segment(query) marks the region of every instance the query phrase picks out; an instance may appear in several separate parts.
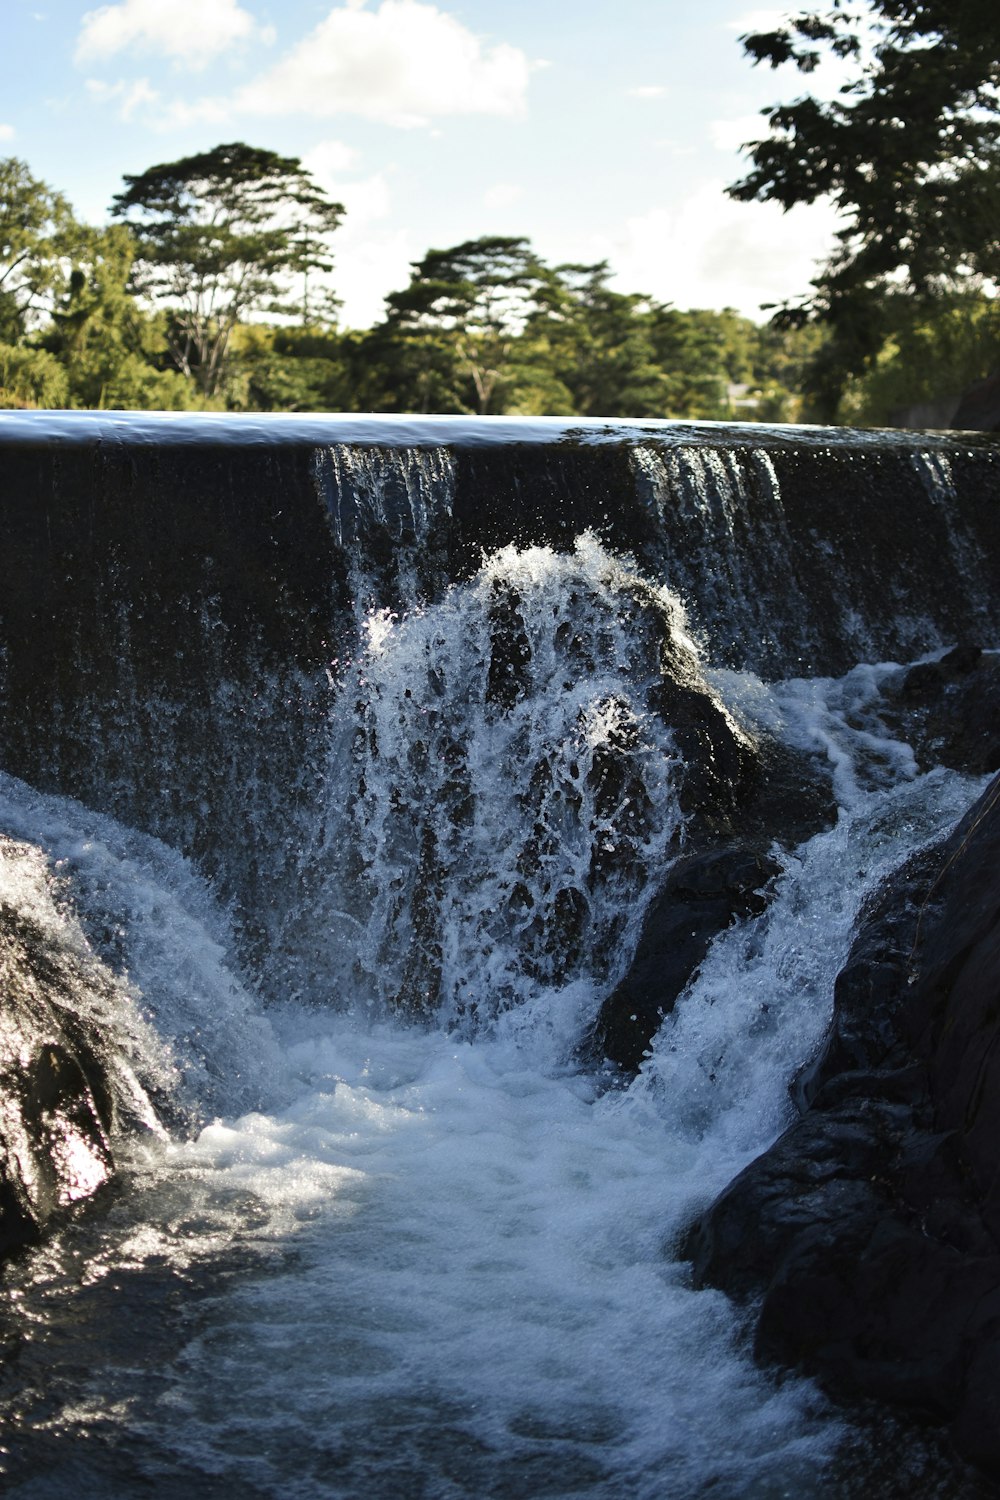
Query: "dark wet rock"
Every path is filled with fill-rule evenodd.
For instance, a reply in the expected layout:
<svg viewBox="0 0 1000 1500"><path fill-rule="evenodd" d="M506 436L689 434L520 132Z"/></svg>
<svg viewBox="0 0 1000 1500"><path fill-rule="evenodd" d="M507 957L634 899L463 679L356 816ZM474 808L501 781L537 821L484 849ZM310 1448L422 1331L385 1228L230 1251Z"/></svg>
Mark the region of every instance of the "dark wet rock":
<svg viewBox="0 0 1000 1500"><path fill-rule="evenodd" d="M123 997L112 975L83 949L57 939L34 915L0 899L0 1259L40 1239L55 1221L106 1186L115 1174L112 1140L118 1128L151 1114L144 1096L124 1068L118 1035L103 1036L102 1016L120 1014ZM8 861L31 857L27 848L0 835L0 857Z"/></svg>
<svg viewBox="0 0 1000 1500"><path fill-rule="evenodd" d="M739 1298L760 1298L755 1351L765 1360L804 1367L837 1397L893 1400L947 1425L958 1450L994 1475L1000 1475L1000 1195L997 1144L1000 1134L1000 784L998 778L943 845L909 862L870 907L836 988L834 1024L821 1055L797 1084L804 1117L733 1181L689 1232L685 1248L698 1283L721 1286Z"/></svg>
<svg viewBox="0 0 1000 1500"><path fill-rule="evenodd" d="M647 912L639 945L629 970L601 1008L591 1042L600 1055L628 1071L636 1071L664 1015L670 1012L705 956L713 938L736 918L760 914L767 904L764 889L781 867L773 858L744 847L725 847L680 857L671 868Z"/></svg>
<svg viewBox="0 0 1000 1500"><path fill-rule="evenodd" d="M828 774L815 759L766 737L753 740L718 709L703 686L699 701L694 681L682 679L679 691L671 678L662 695L693 714L699 709L704 720L700 735L693 732L687 744L692 764L685 767L685 784L695 808L687 820L684 852L671 864L647 910L637 950L627 972L603 1004L587 1044L590 1052L627 1072L637 1071L661 1022L696 975L714 939L735 921L763 914L782 866L774 850L793 847L833 824L837 816Z"/></svg>
<svg viewBox="0 0 1000 1500"><path fill-rule="evenodd" d="M997 777L946 845L946 859L928 899L941 901L940 916L929 919L924 913L919 934L919 977L912 1000L905 1010L906 1034L917 1055L928 1060L931 1091L940 1128L957 1132L989 1228L1000 1243L1000 1034L1000 781Z"/></svg>
<svg viewBox="0 0 1000 1500"><path fill-rule="evenodd" d="M650 694L650 706L671 727L683 769L679 792L682 810L698 819L699 825L719 832L729 828L731 817L756 770L757 760L753 740L740 728L700 680L677 670L677 663L670 663L658 687Z"/></svg>
<svg viewBox="0 0 1000 1500"><path fill-rule="evenodd" d="M648 658L650 677L645 707L669 728L677 754L675 773L678 801L689 822L689 836L698 839L731 835L735 816L759 778L761 767L760 748L756 737L735 719L706 679L701 661L686 635L677 607L665 600L661 592L634 576L617 579L623 619L637 648L637 655Z"/></svg>
<svg viewBox="0 0 1000 1500"><path fill-rule="evenodd" d="M884 686L885 703L879 714L891 731L911 743L919 764L924 770L938 764L974 775L990 773L1000 769L1000 653L962 644L937 661L921 663L901 671Z"/></svg>
<svg viewBox="0 0 1000 1500"><path fill-rule="evenodd" d="M714 937L736 919L762 913L767 902L762 892L780 868L768 852L774 833L760 836L772 792L784 776L783 751L775 751L737 722L708 684L696 656L664 610L650 607L654 594L636 586L636 604L646 606L643 624L655 632L659 674L647 697L647 706L668 726L677 752L676 781L678 803L685 816L684 849L669 868L646 913L638 947L627 973L604 1002L585 1046L589 1053L628 1072L636 1072L660 1024L697 971ZM636 808L637 797L617 791L607 804ZM743 836L752 827L756 839Z"/></svg>
<svg viewBox="0 0 1000 1500"><path fill-rule="evenodd" d="M909 1001L914 959L914 942L926 894L940 869L940 849L932 848L912 857L869 902L847 960L836 981L833 1018L820 1052L798 1075L792 1093L801 1111L853 1091L863 1094L875 1087L875 1079L894 1079L897 1092L903 1078L910 1079L916 1063L903 1033L903 1010ZM919 1078L916 1089L924 1090L923 1074Z"/></svg>
<svg viewBox="0 0 1000 1500"><path fill-rule="evenodd" d="M793 849L818 833L834 827L839 810L833 792L829 764L812 755L785 745L769 736L757 740L758 763L755 775L740 806L737 825L740 838L764 850L776 845L786 849Z"/></svg>

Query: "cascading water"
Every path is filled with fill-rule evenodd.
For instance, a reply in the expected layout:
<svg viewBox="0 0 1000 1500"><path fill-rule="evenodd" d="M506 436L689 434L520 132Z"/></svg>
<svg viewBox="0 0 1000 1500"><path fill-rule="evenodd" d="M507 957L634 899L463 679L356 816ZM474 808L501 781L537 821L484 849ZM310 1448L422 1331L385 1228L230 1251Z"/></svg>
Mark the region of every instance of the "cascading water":
<svg viewBox="0 0 1000 1500"><path fill-rule="evenodd" d="M649 875L683 831L670 769L678 762L669 727L647 707L660 676L659 641L665 634L687 651L678 602L622 568L587 536L570 556L510 548L488 560L476 580L452 588L440 603L398 619L384 609L368 616L366 647L345 680L331 725L330 802L319 845L307 850L306 864L330 867L312 921L317 966L332 946L351 957L340 988L405 1011L478 1021L578 975L600 982L621 962Z"/></svg>
<svg viewBox="0 0 1000 1500"><path fill-rule="evenodd" d="M760 659L734 661L733 640L763 628L760 560L727 567L721 647L710 647L711 600L691 592L708 559L689 550L659 574L580 527L573 546L505 545L444 582L455 468L444 450L401 460L325 452L312 467L316 487L354 497L338 521L350 556L336 649L329 648L320 691L296 664L309 723L307 766L259 761L245 789L260 853L247 895L219 865L239 849L238 784L190 815L141 777L120 796L121 764L105 718L92 757L95 806L133 811L142 833L85 804L0 772L0 830L29 853L0 861L0 902L30 916L54 952L77 954L115 1000L115 1052L137 1103L119 1141L122 1191L9 1269L0 1390L0 1468L11 1496L316 1497L696 1497L895 1493L843 1477L853 1431L808 1382L755 1369L740 1316L720 1292L694 1290L676 1248L692 1219L792 1118L788 1084L820 1043L861 902L907 854L947 832L980 790L979 779L919 765L878 714L885 664L828 676L754 675L780 647L780 630L759 638ZM767 909L723 930L655 1038L634 1081L589 1061L588 1042L601 1006L629 964L649 897L706 818L662 684L668 666L738 747L770 735L828 779L838 808L835 824L775 854L780 868ZM673 462L687 507L706 512L702 548L735 546L744 460L651 458L634 457L642 505ZM915 1445L895 1465L914 1495L974 1495L975 1484ZM287 674L262 661L246 744L291 702ZM770 543L792 546L770 457L750 460ZM235 724L240 711L231 672L217 716ZM193 760L180 754L176 785L187 786ZM700 647L673 586L692 604ZM266 852L295 832L277 863Z"/></svg>

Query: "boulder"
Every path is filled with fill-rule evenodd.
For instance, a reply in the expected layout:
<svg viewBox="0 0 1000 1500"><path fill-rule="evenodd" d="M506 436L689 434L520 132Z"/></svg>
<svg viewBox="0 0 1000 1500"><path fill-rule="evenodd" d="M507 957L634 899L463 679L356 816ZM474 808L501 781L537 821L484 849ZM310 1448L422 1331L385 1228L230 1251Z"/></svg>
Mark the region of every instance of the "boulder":
<svg viewBox="0 0 1000 1500"><path fill-rule="evenodd" d="M903 1015L908 1039L918 1057L926 1060L938 1128L955 1133L972 1176L977 1197L990 1232L1000 1242L1000 1035L1000 780L998 776L946 846L946 860L937 878L945 896L938 920L923 922L919 936L919 980Z"/></svg>
<svg viewBox="0 0 1000 1500"><path fill-rule="evenodd" d="M764 888L781 867L774 858L738 844L680 856L670 869L660 889L647 910L640 941L628 971L601 1007L591 1041L601 1057L632 1073L636 1071L665 1014L669 1013L706 955L712 939L736 917L746 917L763 911L766 903Z"/></svg>
<svg viewBox="0 0 1000 1500"><path fill-rule="evenodd" d="M893 733L908 740L923 770L939 764L977 776L1000 770L1000 652L983 650L974 645L959 645L937 661L919 663L896 673L884 686L884 701L879 715Z"/></svg>
<svg viewBox="0 0 1000 1500"><path fill-rule="evenodd" d="M707 720L702 735L713 731L713 740L694 763L694 795L686 824L684 850L669 867L646 911L638 947L624 976L603 1003L586 1046L588 1052L628 1073L636 1073L664 1016L671 1012L684 989L695 977L715 937L737 920L762 914L773 891L773 881L782 868L776 849L794 847L836 821L829 777L812 758L763 735L751 743L742 731L727 744L721 714ZM684 684L679 696L692 711L698 707L694 685ZM703 690L701 709L711 702Z"/></svg>
<svg viewBox="0 0 1000 1500"><path fill-rule="evenodd" d="M739 1298L760 1298L755 1341L758 1357L810 1371L833 1396L896 1401L947 1425L960 1452L995 1476L1000 1476L1000 1211L996 1144L1000 1127L1000 784L998 777L943 846L908 863L869 907L836 988L834 1020L822 1054L796 1083L803 1117L729 1186L688 1233L685 1248L698 1283L720 1286Z"/></svg>
<svg viewBox="0 0 1000 1500"><path fill-rule="evenodd" d="M120 1045L124 996L120 983L64 926L37 877L38 851L0 835L0 874L23 865L29 876L26 901L11 900L11 881L0 882L0 1259L40 1239L55 1222L109 1184L114 1174L113 1138L119 1126L153 1120L152 1107L125 1064Z"/></svg>

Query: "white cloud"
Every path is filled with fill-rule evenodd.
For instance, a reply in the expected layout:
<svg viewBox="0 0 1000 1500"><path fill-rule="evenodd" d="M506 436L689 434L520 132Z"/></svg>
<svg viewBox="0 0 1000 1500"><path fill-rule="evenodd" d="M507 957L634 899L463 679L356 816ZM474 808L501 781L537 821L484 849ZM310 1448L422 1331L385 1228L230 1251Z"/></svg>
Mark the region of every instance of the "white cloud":
<svg viewBox="0 0 1000 1500"><path fill-rule="evenodd" d="M641 85L627 89L626 94L630 97L649 99L662 97L666 95L667 91L665 86L657 85Z"/></svg>
<svg viewBox="0 0 1000 1500"><path fill-rule="evenodd" d="M734 20L724 23L725 29L744 34L765 33L777 30L788 17L790 11L774 8L761 8L747 11Z"/></svg>
<svg viewBox="0 0 1000 1500"><path fill-rule="evenodd" d="M340 142L332 140L320 143L301 158L303 165L333 200L342 203L345 209L345 220L338 234L335 250L342 244L349 244L373 223L388 216L391 205L388 183L381 172L365 178L355 179L347 178L343 174L354 169L358 160L358 152Z"/></svg>
<svg viewBox="0 0 1000 1500"><path fill-rule="evenodd" d="M421 0L383 0L376 10L367 10L365 0L349 0L348 5L334 7L319 25L270 70L243 88L231 102L237 109L265 114L305 113L320 119L347 112L403 127L421 126L435 117L460 114L523 115L530 65L524 52L503 42L488 46L452 16Z"/></svg>
<svg viewBox="0 0 1000 1500"><path fill-rule="evenodd" d="M111 84L98 80L90 79L86 80L86 87L91 96L101 102L119 101L119 113L121 120L130 121L138 108L155 106L161 97L145 77L130 83L124 80Z"/></svg>
<svg viewBox="0 0 1000 1500"><path fill-rule="evenodd" d="M746 142L767 138L770 129L762 113L755 113L729 119L715 120L709 122L709 133L712 145L721 150L728 151L739 151Z"/></svg>
<svg viewBox="0 0 1000 1500"><path fill-rule="evenodd" d="M201 68L221 53L250 40L273 41L273 29L260 27L250 12L242 8L236 0L122 0L116 4L105 5L84 14L74 59L79 64L90 64L127 51L151 52L183 62L193 68Z"/></svg>
<svg viewBox="0 0 1000 1500"><path fill-rule="evenodd" d="M341 302L340 319L343 327L365 329L383 317L386 292L404 287L409 283L411 264L421 252L409 229L382 226L391 211L391 194L386 176L382 171L368 176L355 176L361 163L360 152L340 141L331 139L318 144L302 157L303 164L327 193L345 206L345 217L333 241L335 267L328 283Z"/></svg>
<svg viewBox="0 0 1000 1500"><path fill-rule="evenodd" d="M0 123L0 140L4 141L13 139L16 133L14 127L8 124Z"/></svg>
<svg viewBox="0 0 1000 1500"><path fill-rule="evenodd" d="M358 163L359 155L357 150L337 140L329 140L316 144L303 161L308 170L322 183L343 172L353 170Z"/></svg>
<svg viewBox="0 0 1000 1500"><path fill-rule="evenodd" d="M681 308L732 306L744 314L759 319L761 303L776 303L806 292L811 278L833 248L837 219L832 205L821 203L783 213L776 203L736 203L725 196L722 181L704 183L691 195L671 208L657 208L628 220L619 235L594 237L582 258L609 258L621 290L643 292Z"/></svg>
<svg viewBox="0 0 1000 1500"><path fill-rule="evenodd" d="M351 237L347 219L334 244L335 264L332 282L336 294L342 303L340 321L345 328L366 329L384 316L384 300L387 292L402 289L409 284L412 264L424 251L407 229L383 230Z"/></svg>
<svg viewBox="0 0 1000 1500"><path fill-rule="evenodd" d="M513 183L502 182L495 185L485 191L482 196L483 205L490 211L500 211L511 206L520 200L524 194L521 186Z"/></svg>
<svg viewBox="0 0 1000 1500"><path fill-rule="evenodd" d="M151 116L147 123L160 132L199 124L228 124L232 113L229 101L223 98L211 98L207 97L192 103L181 100L173 100Z"/></svg>

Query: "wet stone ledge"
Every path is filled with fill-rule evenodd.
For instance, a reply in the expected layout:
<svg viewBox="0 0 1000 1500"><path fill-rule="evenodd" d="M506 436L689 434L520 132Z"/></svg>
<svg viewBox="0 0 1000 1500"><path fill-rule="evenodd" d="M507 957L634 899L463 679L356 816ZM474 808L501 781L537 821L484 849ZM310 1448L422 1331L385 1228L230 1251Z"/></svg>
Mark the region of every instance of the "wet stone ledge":
<svg viewBox="0 0 1000 1500"><path fill-rule="evenodd" d="M692 1228L685 1247L697 1284L718 1286L756 1306L756 1354L765 1361L804 1368L838 1398L891 1401L947 1428L958 1450L993 1476L1000 1477L1000 1179L995 1151L1000 1125L1000 778L996 778L945 843L909 861L870 905L836 987L834 1021L823 1051L797 1083L803 1117L730 1185Z"/></svg>

